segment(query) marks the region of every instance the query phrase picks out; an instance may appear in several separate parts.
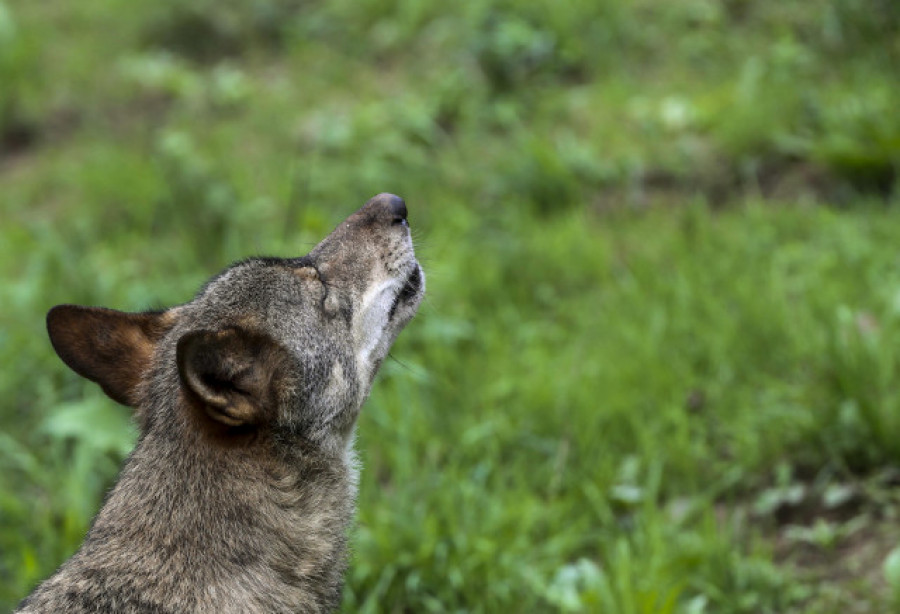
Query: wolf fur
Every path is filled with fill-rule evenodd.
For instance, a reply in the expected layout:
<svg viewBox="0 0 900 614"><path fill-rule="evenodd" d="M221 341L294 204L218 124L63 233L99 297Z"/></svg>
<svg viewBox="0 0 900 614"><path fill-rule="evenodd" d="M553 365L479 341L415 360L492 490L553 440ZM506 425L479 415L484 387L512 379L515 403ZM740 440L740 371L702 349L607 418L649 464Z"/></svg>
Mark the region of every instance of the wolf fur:
<svg viewBox="0 0 900 614"><path fill-rule="evenodd" d="M79 550L19 605L18 613L264 613L331 612L339 606L346 561L346 534L354 509L358 481L353 446L355 422L378 367L401 330L413 316L424 293L424 275L414 255L402 199L381 193L347 219L306 256L291 259L255 258L235 264L207 282L191 302L162 311L132 314L99 308L60 305L48 313L48 331L57 354L76 372L100 384L109 397L135 408L140 437Z"/></svg>

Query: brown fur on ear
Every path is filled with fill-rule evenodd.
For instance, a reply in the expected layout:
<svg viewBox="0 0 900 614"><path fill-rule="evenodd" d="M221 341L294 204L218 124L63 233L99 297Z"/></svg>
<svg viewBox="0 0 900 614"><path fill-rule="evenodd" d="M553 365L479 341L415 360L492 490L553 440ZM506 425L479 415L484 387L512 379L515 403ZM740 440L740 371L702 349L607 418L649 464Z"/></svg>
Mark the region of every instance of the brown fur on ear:
<svg viewBox="0 0 900 614"><path fill-rule="evenodd" d="M277 397L277 375L285 372L282 365L287 359L287 353L273 340L267 336L236 327L216 331L200 330L187 333L178 341L176 361L184 386L203 403L206 413L215 420L227 426L240 426L260 424L274 414Z"/></svg>
<svg viewBox="0 0 900 614"><path fill-rule="evenodd" d="M59 305L48 311L47 326L52 345L61 359L78 374L99 384L107 395L119 403L134 407L139 402L137 387L149 363L158 340L171 324L165 313L127 313L104 308L69 305Z"/></svg>

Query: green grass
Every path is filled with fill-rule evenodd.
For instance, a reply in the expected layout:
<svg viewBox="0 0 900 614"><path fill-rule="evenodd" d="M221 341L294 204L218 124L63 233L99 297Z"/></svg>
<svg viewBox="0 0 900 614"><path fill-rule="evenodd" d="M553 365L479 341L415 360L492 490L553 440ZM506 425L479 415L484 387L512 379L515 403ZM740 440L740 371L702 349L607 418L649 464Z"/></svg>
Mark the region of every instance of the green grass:
<svg viewBox="0 0 900 614"><path fill-rule="evenodd" d="M347 612L846 612L881 612L898 603L891 523L900 507L890 485L900 461L900 259L898 80L900 13L889 0L772 3L745 1L518 3L488 0L459 4L271 0L136 4L132 2L0 2L0 608L11 607L76 548L135 435L125 412L54 358L43 327L46 310L63 301L136 310L185 302L209 275L247 254L299 255L374 193L388 190L405 196L428 283L428 299L393 351L360 418L359 442L364 468L345 602ZM864 561L872 575L844 573L843 550L862 541L885 547ZM840 488L862 493L849 507L824 496Z"/></svg>

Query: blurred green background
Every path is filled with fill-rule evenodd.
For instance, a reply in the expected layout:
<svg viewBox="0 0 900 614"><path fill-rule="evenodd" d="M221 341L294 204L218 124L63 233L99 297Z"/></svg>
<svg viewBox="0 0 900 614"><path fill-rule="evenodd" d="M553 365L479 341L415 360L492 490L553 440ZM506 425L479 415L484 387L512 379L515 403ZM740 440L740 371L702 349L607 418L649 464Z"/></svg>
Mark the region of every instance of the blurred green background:
<svg viewBox="0 0 900 614"><path fill-rule="evenodd" d="M62 301L137 310L186 302L203 281L231 261L253 254L300 255L373 194L389 190L405 197L430 290L419 316L402 335L361 416L359 444L364 470L344 610L348 612L562 612L645 613L884 612L900 606L900 376L900 5L894 0L619 0L430 2L423 0L159 0L0 0L0 609L9 609L76 548L135 436L127 413L54 357L43 326L46 309Z"/></svg>

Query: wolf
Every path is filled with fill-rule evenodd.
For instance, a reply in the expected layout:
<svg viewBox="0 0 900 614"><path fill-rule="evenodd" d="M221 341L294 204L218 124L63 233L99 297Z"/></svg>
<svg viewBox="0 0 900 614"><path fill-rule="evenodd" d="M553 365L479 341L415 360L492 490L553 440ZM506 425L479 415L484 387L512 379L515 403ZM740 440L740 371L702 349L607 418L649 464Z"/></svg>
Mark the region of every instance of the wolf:
<svg viewBox="0 0 900 614"><path fill-rule="evenodd" d="M112 399L134 408L140 437L78 551L17 606L20 613L174 614L200 612L216 614L330 612L339 606L346 563L346 535L354 513L358 471L353 447L357 417L379 367L399 333L415 314L425 292L425 276L414 254L405 202L396 195L379 193L304 256L295 258L251 258L233 265L208 281L190 302L158 312L128 313L103 308L63 305L52 308L46 317L50 341L61 359L77 373L99 384Z"/></svg>

